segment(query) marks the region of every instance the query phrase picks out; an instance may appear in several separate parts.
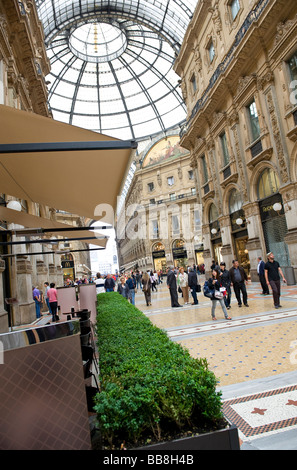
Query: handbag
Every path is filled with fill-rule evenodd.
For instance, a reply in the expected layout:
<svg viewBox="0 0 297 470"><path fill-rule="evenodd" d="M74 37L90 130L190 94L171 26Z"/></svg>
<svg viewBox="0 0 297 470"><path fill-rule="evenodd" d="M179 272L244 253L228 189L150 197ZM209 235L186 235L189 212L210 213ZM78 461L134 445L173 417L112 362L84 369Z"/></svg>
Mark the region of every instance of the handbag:
<svg viewBox="0 0 297 470"><path fill-rule="evenodd" d="M214 295L215 298L218 299L223 299L224 295L224 293L220 291L215 290Z"/></svg>
<svg viewBox="0 0 297 470"><path fill-rule="evenodd" d="M182 290L180 286L178 288L178 292L181 293L182 293Z"/></svg>
<svg viewBox="0 0 297 470"><path fill-rule="evenodd" d="M197 294L198 293L201 292L201 285L199 284L197 284L196 289Z"/></svg>

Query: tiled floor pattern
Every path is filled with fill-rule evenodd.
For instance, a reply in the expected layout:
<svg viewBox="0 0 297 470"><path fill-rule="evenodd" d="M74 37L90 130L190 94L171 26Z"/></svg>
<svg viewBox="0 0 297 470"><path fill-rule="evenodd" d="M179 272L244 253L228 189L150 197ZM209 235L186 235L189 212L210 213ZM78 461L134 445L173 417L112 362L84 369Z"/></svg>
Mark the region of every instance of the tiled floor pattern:
<svg viewBox="0 0 297 470"><path fill-rule="evenodd" d="M159 286L158 291L152 294L152 307L146 307L141 291L136 294L136 306L149 317L153 324L167 331L169 337L188 349L193 357L202 357L207 358L210 370L214 372L218 380L218 388L234 384L239 384L295 371L297 367L297 286L282 286L281 309L274 309L272 296L262 296L259 283L248 283L248 297L249 307L239 308L233 293L231 307L228 312L233 321L226 321L218 303L216 311L217 322L212 322L210 313L211 307L210 301L201 294L198 295L199 306L183 305L183 298L178 298L183 308L170 308L169 294L165 285ZM238 396L223 402L224 413L230 421L237 425L242 441L286 429L297 429L297 385L245 396Z"/></svg>
<svg viewBox="0 0 297 470"><path fill-rule="evenodd" d="M198 295L199 306L184 305L183 300L179 295L179 301L183 308L171 308L169 293L165 283L158 286L158 291L152 293L152 306L146 306L143 293L139 290L136 295L136 306L145 313L155 325L167 331L169 337L189 350L191 355L197 358L202 357L207 359L210 368L215 374L218 380L218 388L235 384L240 384L297 370L297 286L282 286L281 310L274 310L272 296L262 296L258 283L248 283L248 297L249 307L238 307L233 293L231 307L228 312L233 321L226 321L218 303L216 311L217 322L211 320L211 303L202 293ZM288 429L296 429L297 437L297 384L289 387L276 388L267 392L238 396L223 401L223 410L227 418L238 427L240 437L242 442ZM44 324L51 320L51 315L45 315L36 323Z"/></svg>

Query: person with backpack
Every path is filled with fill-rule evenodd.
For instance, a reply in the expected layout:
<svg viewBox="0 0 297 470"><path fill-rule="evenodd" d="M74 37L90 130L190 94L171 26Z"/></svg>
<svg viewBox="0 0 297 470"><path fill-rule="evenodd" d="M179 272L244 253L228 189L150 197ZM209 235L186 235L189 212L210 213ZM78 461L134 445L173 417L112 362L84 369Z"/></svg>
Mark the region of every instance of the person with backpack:
<svg viewBox="0 0 297 470"><path fill-rule="evenodd" d="M212 302L212 306L211 311L212 320L216 321L215 312L217 302L219 302L223 311L226 320L232 320L228 315L224 300L224 293L220 290L222 286L221 281L220 269L216 268L212 270L212 276L209 280L205 282L204 291L204 295L210 298Z"/></svg>
<svg viewBox="0 0 297 470"><path fill-rule="evenodd" d="M129 296L128 296L130 301L134 306L135 304L135 296L136 282L133 277L129 274L128 274L126 282L129 288Z"/></svg>

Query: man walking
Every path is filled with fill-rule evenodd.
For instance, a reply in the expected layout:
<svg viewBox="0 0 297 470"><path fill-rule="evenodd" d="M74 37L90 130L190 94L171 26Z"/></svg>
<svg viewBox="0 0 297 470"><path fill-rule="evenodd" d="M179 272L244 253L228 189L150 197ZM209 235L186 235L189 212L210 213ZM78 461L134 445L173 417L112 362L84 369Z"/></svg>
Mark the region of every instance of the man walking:
<svg viewBox="0 0 297 470"><path fill-rule="evenodd" d="M277 309L282 307L280 304L280 275L282 276L283 282L287 282L285 278L278 262L274 258L274 254L271 252L267 254L268 260L265 266L265 278L267 286L271 286L275 308Z"/></svg>
<svg viewBox="0 0 297 470"><path fill-rule="evenodd" d="M233 260L233 265L229 271L231 282L233 285L234 290L238 305L240 308L242 305L242 300L243 300L244 306L249 307L247 299L246 283L248 279L245 271L239 264L238 260ZM243 298L241 301L241 292Z"/></svg>
<svg viewBox="0 0 297 470"><path fill-rule="evenodd" d="M258 256L258 262L257 271L259 278L260 283L262 288L262 295L269 295L269 289L266 282L265 275L265 263L260 256L259 258Z"/></svg>
<svg viewBox="0 0 297 470"><path fill-rule="evenodd" d="M104 283L104 287L106 292L113 292L115 288L115 282L111 275L109 273L106 278Z"/></svg>
<svg viewBox="0 0 297 470"><path fill-rule="evenodd" d="M181 307L183 306L179 304L178 299L177 286L176 277L172 267L170 267L167 273L167 286L169 290L171 299L171 307Z"/></svg>

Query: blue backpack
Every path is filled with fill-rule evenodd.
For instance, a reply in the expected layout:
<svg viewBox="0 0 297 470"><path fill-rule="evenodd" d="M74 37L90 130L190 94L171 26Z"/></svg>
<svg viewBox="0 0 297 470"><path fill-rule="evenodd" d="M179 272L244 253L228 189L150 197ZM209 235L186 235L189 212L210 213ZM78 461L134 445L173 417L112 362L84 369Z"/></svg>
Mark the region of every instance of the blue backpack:
<svg viewBox="0 0 297 470"><path fill-rule="evenodd" d="M203 292L204 296L212 299L214 294L214 289L210 289L208 283L208 281L205 281L203 288Z"/></svg>

